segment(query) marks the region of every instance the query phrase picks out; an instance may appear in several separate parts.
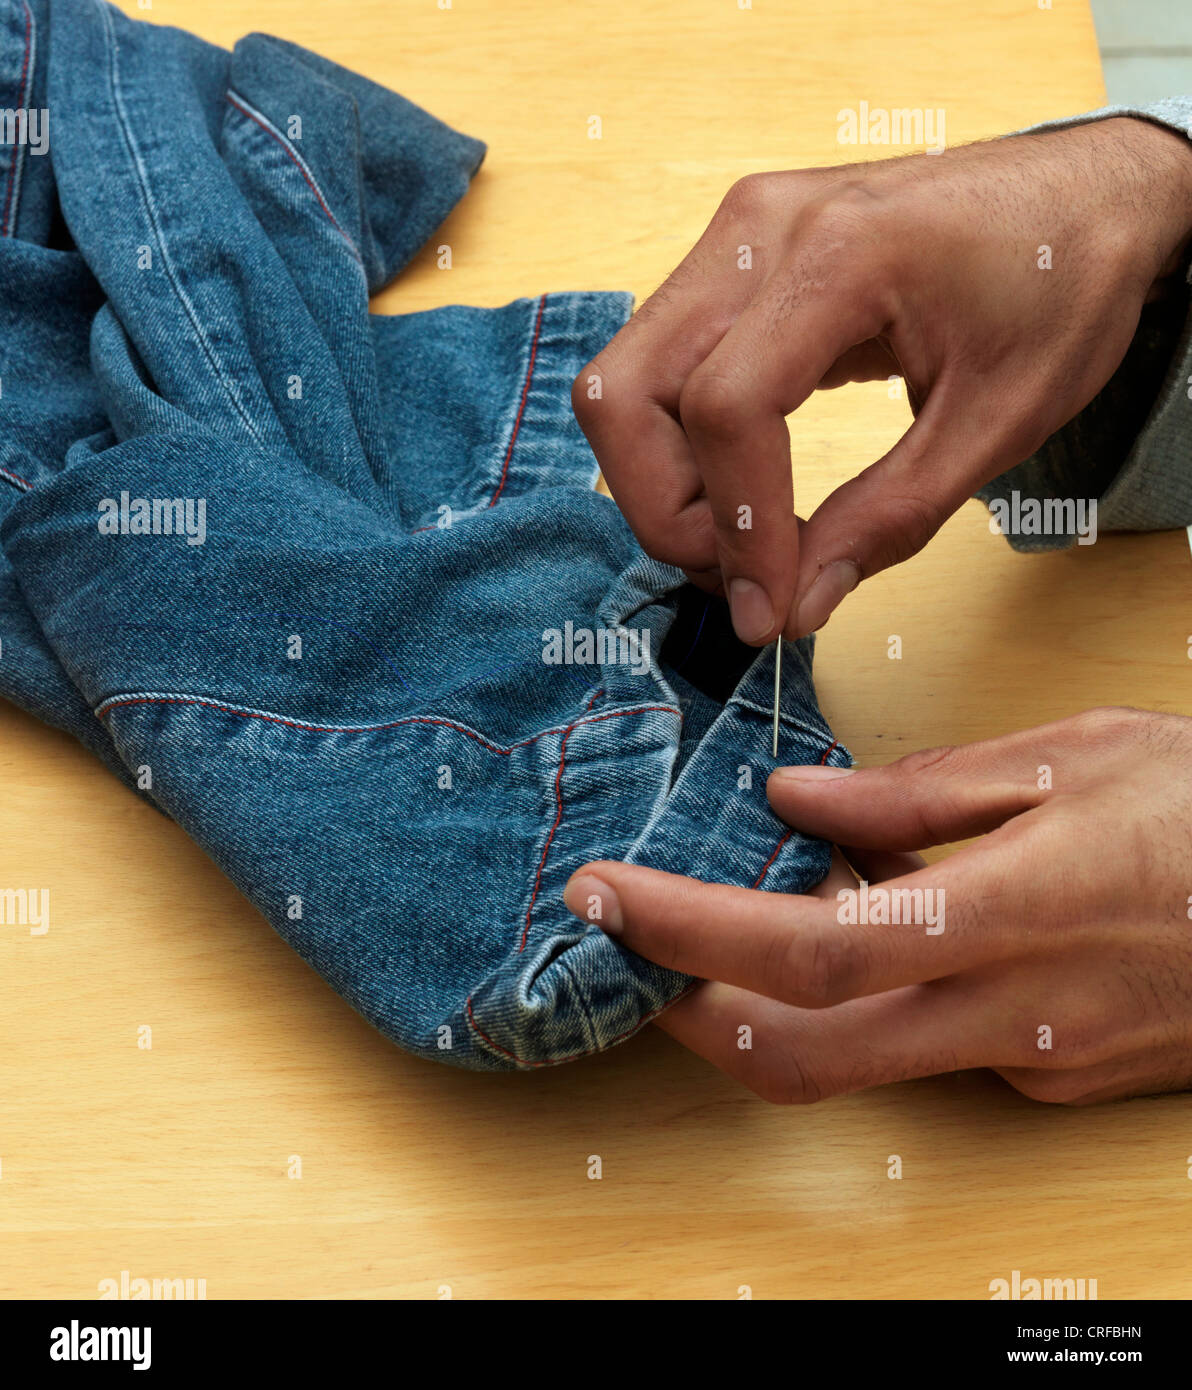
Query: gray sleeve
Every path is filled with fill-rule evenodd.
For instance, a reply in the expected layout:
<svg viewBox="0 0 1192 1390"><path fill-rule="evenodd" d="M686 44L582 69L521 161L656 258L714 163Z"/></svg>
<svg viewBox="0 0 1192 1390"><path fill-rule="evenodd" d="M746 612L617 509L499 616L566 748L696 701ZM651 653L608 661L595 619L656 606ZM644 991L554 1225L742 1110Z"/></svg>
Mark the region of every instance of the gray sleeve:
<svg viewBox="0 0 1192 1390"><path fill-rule="evenodd" d="M1144 307L1138 330L1122 364L1096 398L1075 418L1047 440L1031 458L990 482L977 494L1001 523L1011 545L1021 551L1061 549L1077 541L1073 510L1058 504L1071 499L1097 499L1096 530L1159 530L1192 525L1192 269L1176 294ZM1030 132L1059 129L1111 117L1134 115L1192 136L1192 97L1181 97L1140 108L1112 107L1031 127ZM1036 534L1039 512L1026 499L1043 506L1054 500L1049 517L1059 524L1058 533Z"/></svg>

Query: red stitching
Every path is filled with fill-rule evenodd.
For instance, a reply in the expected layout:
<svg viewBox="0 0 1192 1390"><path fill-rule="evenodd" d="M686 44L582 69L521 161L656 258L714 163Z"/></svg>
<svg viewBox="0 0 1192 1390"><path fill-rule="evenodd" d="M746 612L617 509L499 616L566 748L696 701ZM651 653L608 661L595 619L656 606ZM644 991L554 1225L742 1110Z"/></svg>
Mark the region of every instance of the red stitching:
<svg viewBox="0 0 1192 1390"><path fill-rule="evenodd" d="M567 741L575 725L574 724L565 731L561 742L559 762L555 779L556 812L554 821L545 842L539 862L531 895L524 919L524 926L519 949L519 954L525 950L530 928L531 916L540 889L543 872L549 849L562 819L563 807L561 784Z"/></svg>
<svg viewBox="0 0 1192 1390"><path fill-rule="evenodd" d="M489 509L497 504L506 483L513 451L520 429L533 376L547 294L543 294L540 298L538 306L528 365L518 409L511 435L504 458L501 475L496 489L488 505ZM409 534L415 534L435 528L430 526L417 528Z"/></svg>
<svg viewBox="0 0 1192 1390"><path fill-rule="evenodd" d="M765 878L770 868L785 845L794 833L789 828L781 838L752 885L752 889L758 889Z"/></svg>
<svg viewBox="0 0 1192 1390"><path fill-rule="evenodd" d="M502 473L496 490L489 504L490 508L496 505L506 483L511 459L520 428L531 384L536 358L543 316L547 295L543 294L539 301L529 360L518 411L503 463Z"/></svg>
<svg viewBox="0 0 1192 1390"><path fill-rule="evenodd" d="M679 995L646 1014L630 1027L612 1038L601 1047L592 1048L566 1056L543 1061L524 1059L498 1044L484 1033L474 1016L471 995L466 1002L466 1013L470 1025L483 1041L499 1053L526 1067L541 1068L566 1063L605 1050L636 1031L689 993L699 981L693 981Z"/></svg>
<svg viewBox="0 0 1192 1390"><path fill-rule="evenodd" d="M315 733L365 733L382 731L410 724L426 724L450 727L490 751L502 756L508 756L517 748L528 746L542 738L561 732L565 734L580 724L589 724L624 715L655 711L681 715L676 707L661 705L640 706L632 709L615 711L576 721L571 726L559 726L543 731L529 739L504 747L491 743L466 727L449 720L414 716L380 725L327 727L309 724L259 712L238 710L218 702L178 697L135 697L113 700L96 711L96 718L103 719L114 709L146 703L187 705L213 709L244 718L253 718Z"/></svg>
<svg viewBox="0 0 1192 1390"><path fill-rule="evenodd" d="M323 197L320 190L294 152L280 135L230 93L226 93L224 98L245 116L256 124L278 143L297 168L331 223L348 243L354 254L359 260L359 255L352 240L340 225Z"/></svg>
<svg viewBox="0 0 1192 1390"><path fill-rule="evenodd" d="M542 877L549 849L562 819L563 809L561 779L564 768L566 745L571 732L579 723L586 722L581 720L575 722L565 730L560 747L560 758L555 780L556 810L555 819L544 845L538 866L530 900L525 915L523 932L519 948L519 954L525 949L530 928L531 916L541 885ZM605 692L599 689L590 700L585 712L590 711L596 700ZM634 711L619 711L603 717L615 717Z"/></svg>
<svg viewBox="0 0 1192 1390"><path fill-rule="evenodd" d="M23 105L28 106L25 100L26 90L25 85L29 65L31 45L32 13L27 3L25 4L26 18L24 56L18 93ZM18 153L18 146L13 146L13 161L9 171L8 189L6 194L2 227L0 225L0 236L7 237L9 233L9 219L16 176Z"/></svg>
<svg viewBox="0 0 1192 1390"><path fill-rule="evenodd" d="M32 491L32 485L26 480L7 468L0 466L0 474L29 491Z"/></svg>
<svg viewBox="0 0 1192 1390"><path fill-rule="evenodd" d="M789 828L782 837L752 885L752 889L758 889L765 878L770 868L794 832ZM820 765L826 765L830 755L839 745L838 740L834 740L820 759Z"/></svg>
<svg viewBox="0 0 1192 1390"><path fill-rule="evenodd" d="M541 1068L570 1062L608 1048L636 1031L686 995L699 982L695 981L674 999L643 1016L638 1022L609 1040L604 1046L590 1049L547 1061L534 1061L522 1058L494 1041L480 1027L474 1016L471 995L466 1000L466 1013L470 1025L482 1040L497 1052L526 1067ZM550 844L561 820L562 808L560 781L562 776L566 738L579 721L565 730L556 782L557 812L555 822L544 848L526 921L519 953L525 948L531 912L539 890L543 867ZM752 886L757 890L780 852L793 835L793 829L788 829L781 838ZM838 740L833 740L820 759L820 764L825 766L832 752L839 746ZM634 711L619 711L615 714L631 713ZM593 698L588 709L599 695L601 691Z"/></svg>

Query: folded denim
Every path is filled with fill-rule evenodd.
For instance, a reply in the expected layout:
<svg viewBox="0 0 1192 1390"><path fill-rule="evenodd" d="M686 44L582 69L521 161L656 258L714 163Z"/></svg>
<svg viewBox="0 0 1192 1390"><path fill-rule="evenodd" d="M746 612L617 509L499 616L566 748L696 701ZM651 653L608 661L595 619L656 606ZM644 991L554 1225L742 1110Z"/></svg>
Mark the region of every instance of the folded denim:
<svg viewBox="0 0 1192 1390"><path fill-rule="evenodd" d="M779 823L765 801L773 656L737 644L724 608L642 553L612 501L595 492L596 465L569 408L569 383L631 312L628 294L552 293L491 309L453 307L395 317L369 317L369 296L405 266L465 191L485 149L394 94L280 40L253 34L227 53L176 30L132 22L97 0L0 0L0 105L50 111L50 155L6 147L0 167L2 362L0 405L0 694L83 741L194 838L285 938L351 1005L402 1047L432 1059L483 1070L543 1067L615 1045L675 1000L691 980L641 959L565 910L561 888L584 861L612 857L735 884L804 892L827 873L829 847ZM807 641L789 645L784 670L781 761L849 763L817 709ZM176 498L184 508L142 534L131 518Z"/></svg>

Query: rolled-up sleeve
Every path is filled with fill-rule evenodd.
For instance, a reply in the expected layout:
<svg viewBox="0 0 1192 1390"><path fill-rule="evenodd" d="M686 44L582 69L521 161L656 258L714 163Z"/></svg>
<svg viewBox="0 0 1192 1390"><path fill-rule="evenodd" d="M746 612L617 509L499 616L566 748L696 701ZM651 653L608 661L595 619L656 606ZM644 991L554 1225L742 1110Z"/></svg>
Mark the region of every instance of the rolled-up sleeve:
<svg viewBox="0 0 1192 1390"><path fill-rule="evenodd" d="M976 495L997 514L1017 499L1097 499L1098 530L1166 530L1192 523L1192 273L1188 270L1176 293L1144 307L1134 341L1114 375L1094 400L1026 461L991 481ZM1129 115L1163 125L1192 139L1192 96L1167 99L1154 105L1137 108L1115 106L1031 127L1027 133L1059 129L1098 120ZM1076 533L1024 534L1007 531L1007 539L1016 550L1029 551L1062 549L1076 542Z"/></svg>

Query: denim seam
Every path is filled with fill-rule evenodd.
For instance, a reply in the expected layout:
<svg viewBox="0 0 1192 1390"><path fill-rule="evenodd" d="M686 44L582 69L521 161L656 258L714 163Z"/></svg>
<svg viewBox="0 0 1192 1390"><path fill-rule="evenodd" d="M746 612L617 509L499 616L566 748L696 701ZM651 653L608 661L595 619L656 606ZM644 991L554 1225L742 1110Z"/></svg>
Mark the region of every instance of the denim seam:
<svg viewBox="0 0 1192 1390"><path fill-rule="evenodd" d="M599 1034L585 995L566 960L565 952L556 959L557 966L570 982L572 992L579 1005L587 1027L588 1039L592 1050L599 1049Z"/></svg>
<svg viewBox="0 0 1192 1390"><path fill-rule="evenodd" d="M203 328L194 305L181 283L173 263L163 231L158 220L156 205L151 194L143 160L133 135L123 97L118 68L119 43L116 38L109 8L102 0L97 1L105 31L108 50L108 75L113 104L128 156L142 200L144 211L157 242L168 281L192 326L195 336L217 378L253 440L263 448L265 443L233 380L226 371L213 345Z"/></svg>
<svg viewBox="0 0 1192 1390"><path fill-rule="evenodd" d="M777 842L775 848L751 886L755 890L760 888L770 869L793 834L793 829L788 829Z"/></svg>
<svg viewBox="0 0 1192 1390"><path fill-rule="evenodd" d="M613 1038L602 1048L584 993L561 955L556 962L571 983L573 994L583 1013L590 1037L595 1045L587 1050L549 1061L532 1061L522 1058L502 1047L484 1034L474 1016L472 997L468 997L466 1013L469 1024L479 1040L497 1052L527 1067L542 1067L571 1061L604 1050L629 1036L666 1009L694 987L696 980L674 999L644 1016L631 1028ZM529 928L530 914L539 890L542 872L550 845L562 819L561 775L563 770L566 741L573 725L564 732L560 755L559 769L556 778L557 806L556 819L543 849L533 894L526 916L526 925L519 951L524 951ZM755 890L759 889L782 851L796 832L790 827L782 835L751 886ZM831 756L841 745L834 738L820 757L820 765L827 765Z"/></svg>
<svg viewBox="0 0 1192 1390"><path fill-rule="evenodd" d="M467 1000L465 1014L469 1025L479 1042L501 1056L511 1059L524 1068L537 1069L560 1065L610 1049L616 1044L628 1038L691 992L699 981L692 981L676 996L643 1016L629 1028L610 1039L603 1046L599 1046L558 1058L543 1060L532 1060L523 1058L503 1047L487 1036L481 1029L473 1013L471 995Z"/></svg>
<svg viewBox="0 0 1192 1390"><path fill-rule="evenodd" d="M449 727L462 734L494 754L507 757L516 749L530 745L548 736L566 733L573 728L631 714L665 712L681 718L681 711L673 706L658 704L628 706L579 719L570 725L553 727L507 746L497 744L487 739L477 731L457 721L431 716L410 716L384 723L358 726L323 725L295 720L276 714L191 695L155 693L130 693L108 697L93 710L94 717L102 720L115 709L147 704L170 704L212 709L246 718L252 718L308 732L364 734L379 732L407 725L425 724Z"/></svg>
<svg viewBox="0 0 1192 1390"><path fill-rule="evenodd" d="M257 125L279 145L295 166L310 189L327 218L349 247L354 259L363 267L362 257L353 240L334 215L312 171L289 139L282 134L273 124L238 92L230 88L225 94L225 99L234 109Z"/></svg>
<svg viewBox="0 0 1192 1390"><path fill-rule="evenodd" d="M542 878L549 851L563 818L562 776L564 769L567 742L573 729L582 721L576 720L563 731L560 747L559 761L554 782L555 804L555 817L543 845L531 894L524 918L524 924L518 951L519 955L525 951L530 929L532 913L540 891ZM596 701L605 692L602 688L593 694L586 707L584 713L590 712Z"/></svg>
<svg viewBox="0 0 1192 1390"><path fill-rule="evenodd" d="M681 719L681 712L673 707L653 705L628 707L578 719L567 726L543 731L528 739L504 747L490 743L475 731L449 720L415 716L388 724L356 728L305 725L263 712L238 708L218 702L178 696L140 695L110 697L94 710L95 717L102 719L113 710L137 704L178 704L214 709L248 718L254 718L317 732L372 732L408 724L430 724L446 726L468 737L490 752L508 757L516 748L529 745L551 735L562 733L559 767L556 776L557 815L542 851L526 916L523 937L519 952L524 951L532 911L540 889L543 869L549 849L562 818L561 776L567 737L575 728L615 718L655 711L671 712ZM470 994L466 1002L466 1014L469 1024L478 1037L493 1050L529 1067L552 1065L604 1050L598 1045L567 1057L546 1062L530 1062L506 1051L486 1036L475 1019ZM604 1045L610 1046L634 1033L676 1000L669 1000ZM586 1003L582 1003L591 1038L597 1039ZM597 691L586 706L585 716L603 692ZM566 971L578 998L582 997L571 971Z"/></svg>
<svg viewBox="0 0 1192 1390"><path fill-rule="evenodd" d="M7 482L22 492L32 492L32 486L28 481L4 467L0 464L0 478Z"/></svg>
<svg viewBox="0 0 1192 1390"><path fill-rule="evenodd" d="M830 738L830 732L823 726L817 727L796 715L780 711L780 722L785 725L813 738L816 742L822 742L826 733ZM768 720L772 720L773 714L772 708L766 708L745 697L730 697L728 704L733 705L739 709L745 709L763 716Z"/></svg>
<svg viewBox="0 0 1192 1390"><path fill-rule="evenodd" d="M570 452L578 445L587 457L588 466L583 472L571 470L570 483L588 490L595 488L600 474L598 463L589 446L579 433L570 403L570 393L581 363L591 357L593 350L590 330L584 319L584 291L542 295L544 310L540 324L536 325L537 365L527 391L521 424L523 432L529 431L530 442L540 447L545 444Z"/></svg>
<svg viewBox="0 0 1192 1390"><path fill-rule="evenodd" d="M18 140L14 146L12 163L9 171L2 224L0 228L0 237L15 237L15 229L18 215L24 160L24 145ZM31 9L26 0L24 6L26 21L24 53L18 91L18 109L24 109L28 121L28 110L36 48L36 28Z"/></svg>
<svg viewBox="0 0 1192 1390"><path fill-rule="evenodd" d="M775 861L794 833L793 827L782 835L770 857L765 864L752 885L752 888L756 890L760 888ZM828 761L834 751L840 747L839 741L834 739L830 746L826 749L820 759L820 765L828 765Z"/></svg>
<svg viewBox="0 0 1192 1390"><path fill-rule="evenodd" d="M518 406L503 456L501 472L494 491L488 504L489 509L496 506L508 480L510 465L529 397L537 358L542 325L548 296L544 293L538 299L523 377L523 383Z"/></svg>

